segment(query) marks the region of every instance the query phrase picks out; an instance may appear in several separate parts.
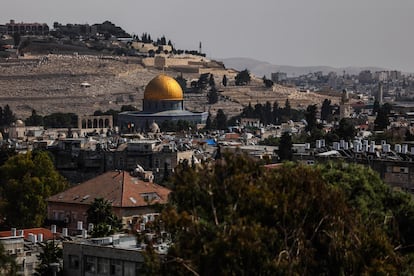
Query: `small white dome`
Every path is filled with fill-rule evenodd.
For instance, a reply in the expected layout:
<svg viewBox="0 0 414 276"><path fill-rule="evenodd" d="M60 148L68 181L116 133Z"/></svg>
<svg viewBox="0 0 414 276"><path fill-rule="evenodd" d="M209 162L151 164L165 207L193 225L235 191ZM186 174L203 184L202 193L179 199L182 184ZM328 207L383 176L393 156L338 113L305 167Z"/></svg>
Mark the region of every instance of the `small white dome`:
<svg viewBox="0 0 414 276"><path fill-rule="evenodd" d="M150 131L153 133L159 133L160 131L160 129L157 123L155 122L153 122L150 127Z"/></svg>
<svg viewBox="0 0 414 276"><path fill-rule="evenodd" d="M21 127L24 126L24 122L23 121L19 119L18 121L17 119L15 123L17 127Z"/></svg>

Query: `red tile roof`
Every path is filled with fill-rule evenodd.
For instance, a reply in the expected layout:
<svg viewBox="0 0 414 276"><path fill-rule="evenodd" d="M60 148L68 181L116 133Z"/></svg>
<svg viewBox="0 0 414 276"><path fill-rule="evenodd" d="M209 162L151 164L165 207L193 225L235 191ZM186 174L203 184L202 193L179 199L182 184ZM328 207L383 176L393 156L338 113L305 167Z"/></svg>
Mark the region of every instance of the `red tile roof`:
<svg viewBox="0 0 414 276"><path fill-rule="evenodd" d="M240 139L240 134L236 133L226 133L225 135L225 139L228 140L234 140L232 139L236 140Z"/></svg>
<svg viewBox="0 0 414 276"><path fill-rule="evenodd" d="M29 229L23 229L24 233L24 239L28 240L29 234L33 234L37 236L39 234L43 234L43 239L44 241L53 239L53 235L51 231L51 230L44 228L31 228ZM7 231L0 231L0 237L10 237L13 235L10 229Z"/></svg>
<svg viewBox="0 0 414 276"><path fill-rule="evenodd" d="M145 197L152 199L149 203L159 203L164 204L168 201L168 196L171 190L151 182L146 182L130 175L130 173L125 171L110 171L73 187L65 191L50 197L47 201L52 202L57 202L77 204L91 204L95 198L103 198L111 202L113 207L136 207L147 206L148 204Z"/></svg>

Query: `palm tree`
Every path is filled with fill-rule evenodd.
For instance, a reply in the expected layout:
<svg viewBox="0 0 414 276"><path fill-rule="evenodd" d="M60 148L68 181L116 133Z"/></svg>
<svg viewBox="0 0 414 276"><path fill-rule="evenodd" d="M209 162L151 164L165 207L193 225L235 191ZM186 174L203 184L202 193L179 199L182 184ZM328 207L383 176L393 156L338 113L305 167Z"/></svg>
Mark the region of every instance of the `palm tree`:
<svg viewBox="0 0 414 276"><path fill-rule="evenodd" d="M112 233L117 229L121 228L121 223L119 219L115 215L113 212L111 203L109 201L102 198L95 198L90 206L87 211L87 219L88 223L93 223L94 227L91 234L94 237L100 237L105 236Z"/></svg>
<svg viewBox="0 0 414 276"><path fill-rule="evenodd" d="M110 202L102 198L95 198L93 202L91 204L87 211L87 219L88 223L98 224L100 223L104 223L106 222L108 217L112 215L112 206Z"/></svg>

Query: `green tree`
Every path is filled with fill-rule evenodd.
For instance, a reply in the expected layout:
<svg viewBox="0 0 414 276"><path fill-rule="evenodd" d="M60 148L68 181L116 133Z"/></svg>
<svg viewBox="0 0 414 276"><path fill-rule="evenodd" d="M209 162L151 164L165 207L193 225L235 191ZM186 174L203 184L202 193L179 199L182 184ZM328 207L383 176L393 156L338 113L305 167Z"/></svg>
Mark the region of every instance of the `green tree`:
<svg viewBox="0 0 414 276"><path fill-rule="evenodd" d="M244 85L245 85L249 84L251 80L250 73L247 69L244 70L239 72L235 77L235 84L239 86Z"/></svg>
<svg viewBox="0 0 414 276"><path fill-rule="evenodd" d="M5 143L3 143L0 147L0 166L1 166L12 156L16 155L17 153L15 147L10 147ZM1 180L0 182L1 184Z"/></svg>
<svg viewBox="0 0 414 276"><path fill-rule="evenodd" d="M330 121L332 118L332 111L331 100L327 99L325 99L322 104L321 109L321 120L326 121Z"/></svg>
<svg viewBox="0 0 414 276"><path fill-rule="evenodd" d="M43 125L43 118L42 116L37 114L36 110L33 109L32 112L31 116L29 117L25 120L25 124L28 126L39 126Z"/></svg>
<svg viewBox="0 0 414 276"><path fill-rule="evenodd" d="M5 219L3 225L9 227L29 228L41 226L46 217L47 209L47 198L64 190L68 185L66 181L55 169L52 161L47 152L39 151L16 155L11 157L0 167L1 181L0 179L2 200L1 211L2 215Z"/></svg>
<svg viewBox="0 0 414 276"><path fill-rule="evenodd" d="M359 211L365 220L381 226L387 233L389 237L394 243L396 248L406 253L414 253L414 202L412 196L406 193L392 189L380 179L379 175L369 167L357 164L353 164L337 162L320 166L322 177L329 183L343 190L348 204Z"/></svg>
<svg viewBox="0 0 414 276"><path fill-rule="evenodd" d="M207 95L208 100L208 104L213 104L217 103L219 98L217 90L214 85L210 88L210 90Z"/></svg>
<svg viewBox="0 0 414 276"><path fill-rule="evenodd" d="M121 225L120 221L113 212L112 205L109 201L102 198L95 198L89 207L87 211L87 222L94 224L93 230L91 234L94 237L101 237L106 236L113 233L117 230L120 229Z"/></svg>
<svg viewBox="0 0 414 276"><path fill-rule="evenodd" d="M354 139L355 135L356 135L357 131L353 122L352 119L346 118L342 118L339 123L338 127L335 129L334 130L334 134L335 134L341 139L347 140L351 140Z"/></svg>
<svg viewBox="0 0 414 276"><path fill-rule="evenodd" d="M255 114L254 115L255 111L253 107L252 106L250 101L247 107L244 107L243 111L241 115L242 117L247 118L254 118Z"/></svg>
<svg viewBox="0 0 414 276"><path fill-rule="evenodd" d="M135 106L131 105L122 105L121 108L121 112L130 111L137 111L137 108Z"/></svg>
<svg viewBox="0 0 414 276"><path fill-rule="evenodd" d="M60 275L62 274L57 272L61 270L60 264L63 259L63 252L62 248L57 245L54 241L48 241L44 244L40 243L40 245L42 250L40 254L38 255L38 259L40 262L39 266L36 269L36 275L43 276L51 276Z"/></svg>
<svg viewBox="0 0 414 276"><path fill-rule="evenodd" d="M263 121L262 121L264 125L267 125L272 123L272 106L270 102L268 101L266 101L266 102L263 109L263 114L264 116Z"/></svg>
<svg viewBox="0 0 414 276"><path fill-rule="evenodd" d="M275 83L271 80L266 78L265 74L262 79L264 84L266 88L271 88L274 84Z"/></svg>
<svg viewBox="0 0 414 276"><path fill-rule="evenodd" d="M182 75L181 73L180 75L175 78L175 79L179 84L183 92L187 91L186 90L187 85L187 81Z"/></svg>
<svg viewBox="0 0 414 276"><path fill-rule="evenodd" d="M373 105L373 109L372 111L374 115L378 113L380 109L380 105L378 100L375 100Z"/></svg>
<svg viewBox="0 0 414 276"><path fill-rule="evenodd" d="M209 81L209 86L211 87L215 87L215 83L214 76L213 74L210 74Z"/></svg>
<svg viewBox="0 0 414 276"><path fill-rule="evenodd" d="M218 109L217 114L215 120L216 121L215 124L217 128L218 129L223 130L227 129L227 117L222 109Z"/></svg>
<svg viewBox="0 0 414 276"><path fill-rule="evenodd" d="M2 115L2 120L1 125L9 126L16 121L16 119L15 115L12 111L9 105L7 104L6 104L3 110Z"/></svg>
<svg viewBox="0 0 414 276"><path fill-rule="evenodd" d="M317 108L316 104L312 105L309 105L306 110L305 115L305 117L307 124L305 128L306 131L312 131L317 125L317 120L316 116L317 112Z"/></svg>
<svg viewBox="0 0 414 276"><path fill-rule="evenodd" d="M382 228L376 224L366 223L357 210L350 208L342 190L326 182L322 177L318 168L287 163L276 169L264 169L255 161L240 153L233 155L225 153L222 159L218 160L213 164L204 164L195 168L179 165L173 178L174 190L171 196L171 204L164 209L161 216L164 227L172 235L173 243L165 260L169 273L176 275L192 274L201 275L315 275L347 275L398 274L402 269L399 257Z"/></svg>
<svg viewBox="0 0 414 276"><path fill-rule="evenodd" d="M204 74L200 74L198 81L192 82L192 88L196 90L197 91L202 91L206 89L209 83L209 78L210 74L208 73L202 73Z"/></svg>
<svg viewBox="0 0 414 276"><path fill-rule="evenodd" d="M387 129L387 128L389 125L390 124L388 116L389 116L391 110L391 106L389 104L386 104L382 105L377 113L377 114L376 118L374 122L374 129L377 130L382 130Z"/></svg>
<svg viewBox="0 0 414 276"><path fill-rule="evenodd" d="M205 129L209 130L213 129L211 114L209 111L206 121Z"/></svg>
<svg viewBox="0 0 414 276"><path fill-rule="evenodd" d="M280 140L278 154L281 161L290 160L292 160L293 155L293 151L292 149L293 147L292 140L291 136L289 132L284 132L281 137Z"/></svg>
<svg viewBox="0 0 414 276"><path fill-rule="evenodd" d="M75 128L77 127L77 123L78 117L75 113L63 113L59 112L57 113L53 113L44 117L43 119L44 125L46 128L68 128L70 127Z"/></svg>
<svg viewBox="0 0 414 276"><path fill-rule="evenodd" d="M95 110L93 114L93 116L100 116L104 115L103 111L99 110Z"/></svg>
<svg viewBox="0 0 414 276"><path fill-rule="evenodd" d="M222 85L226 87L227 85L228 79L227 81L227 76L225 75L223 75L222 81Z"/></svg>
<svg viewBox="0 0 414 276"><path fill-rule="evenodd" d="M264 116L264 109L262 104L261 103L257 103L254 107L254 116L252 117L257 118L263 123L265 119Z"/></svg>
<svg viewBox="0 0 414 276"><path fill-rule="evenodd" d="M282 110L282 121L286 122L287 121L291 119L292 119L292 110L289 99L286 99L284 108Z"/></svg>
<svg viewBox="0 0 414 276"><path fill-rule="evenodd" d="M21 37L19 33L18 32L14 32L16 33L13 33L14 46L17 47L18 47L21 41Z"/></svg>

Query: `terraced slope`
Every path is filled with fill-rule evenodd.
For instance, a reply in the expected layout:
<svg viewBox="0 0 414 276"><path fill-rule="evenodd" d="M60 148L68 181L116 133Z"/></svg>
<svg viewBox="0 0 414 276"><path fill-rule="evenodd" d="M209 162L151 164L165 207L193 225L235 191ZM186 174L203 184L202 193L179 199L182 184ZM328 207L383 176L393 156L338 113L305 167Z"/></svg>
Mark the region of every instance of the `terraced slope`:
<svg viewBox="0 0 414 276"><path fill-rule="evenodd" d="M18 118L23 119L27 118L34 108L39 115L45 115L55 112L73 112L79 114L91 114L96 110L105 111L109 109L120 110L122 105L132 105L141 110L143 94L146 85L152 78L161 73L176 77L181 73L174 71L161 71L151 67L145 67L141 58L83 55L45 55L13 60L0 60L0 106L9 105ZM314 103L321 104L325 97L311 93L300 93L296 89L276 86L272 89L265 89L260 79L254 79L249 86L244 87L234 86L233 81L237 71L218 68L200 68L200 72L210 72L214 75L216 84L220 92L221 97L218 103L209 107L207 103L207 93L185 93L185 108L194 111L205 111L210 110L214 115L221 107L229 117L238 114L250 101L252 104L278 101L280 106L284 105L285 100L289 97L292 107L305 107L309 104ZM199 77L197 73L184 73L183 77L190 81ZM220 85L224 73L229 78L229 84L226 88ZM90 85L85 88L85 83Z"/></svg>

